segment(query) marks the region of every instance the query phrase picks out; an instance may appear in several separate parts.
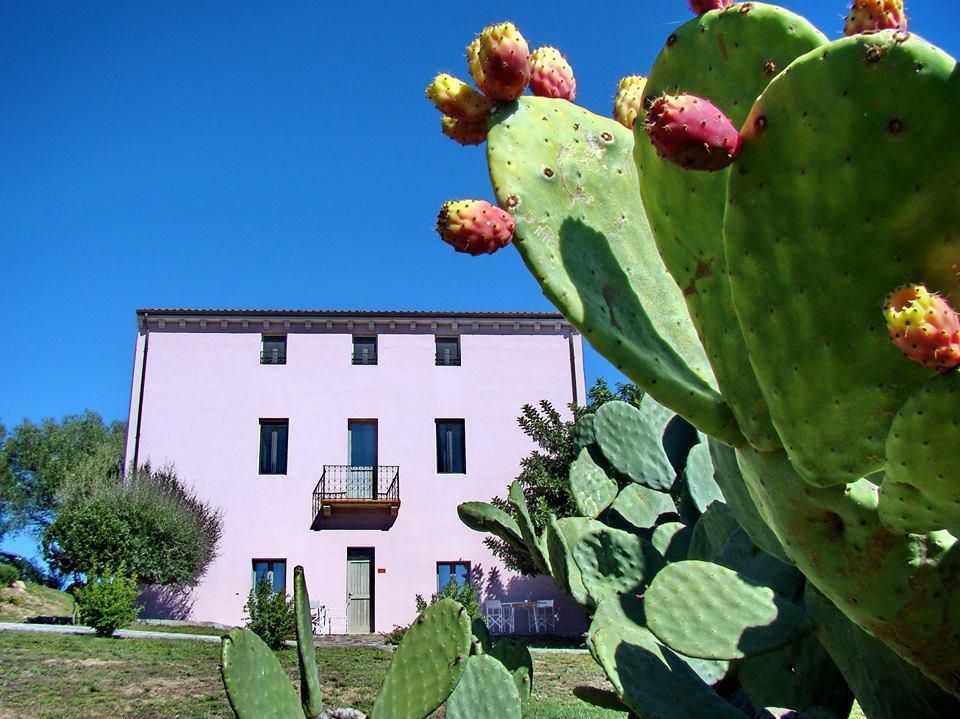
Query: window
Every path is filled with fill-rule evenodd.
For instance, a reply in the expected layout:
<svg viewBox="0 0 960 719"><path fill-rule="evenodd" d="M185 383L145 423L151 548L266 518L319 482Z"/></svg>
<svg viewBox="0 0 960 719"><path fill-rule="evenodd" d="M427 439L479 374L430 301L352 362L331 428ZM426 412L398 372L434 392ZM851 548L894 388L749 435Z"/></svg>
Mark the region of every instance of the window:
<svg viewBox="0 0 960 719"><path fill-rule="evenodd" d="M377 337L363 337L353 336L353 348L352 363L355 365L377 365Z"/></svg>
<svg viewBox="0 0 960 719"><path fill-rule="evenodd" d="M270 583L275 593L285 593L286 587L286 560L270 560L254 559L252 562L252 583L254 590L260 581L265 580Z"/></svg>
<svg viewBox="0 0 960 719"><path fill-rule="evenodd" d="M436 366L457 366L461 365L460 344L459 337L436 337Z"/></svg>
<svg viewBox="0 0 960 719"><path fill-rule="evenodd" d="M437 448L437 473L465 473L465 435L463 419L437 419L436 424Z"/></svg>
<svg viewBox="0 0 960 719"><path fill-rule="evenodd" d="M278 474L282 475L287 473L288 433L289 420L285 419L260 419L260 451L259 474Z"/></svg>
<svg viewBox="0 0 960 719"><path fill-rule="evenodd" d="M455 581L458 586L462 588L470 581L470 562L458 561L460 562L437 562L437 591L439 592L452 581Z"/></svg>
<svg viewBox="0 0 960 719"><path fill-rule="evenodd" d="M286 335L275 336L269 335L262 335L261 364L286 364Z"/></svg>

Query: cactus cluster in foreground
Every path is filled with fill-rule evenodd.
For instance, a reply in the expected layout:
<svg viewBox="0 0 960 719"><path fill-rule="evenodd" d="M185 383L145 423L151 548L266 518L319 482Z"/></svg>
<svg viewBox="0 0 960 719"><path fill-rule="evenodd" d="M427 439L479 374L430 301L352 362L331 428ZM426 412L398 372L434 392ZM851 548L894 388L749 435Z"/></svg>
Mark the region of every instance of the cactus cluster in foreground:
<svg viewBox="0 0 960 719"><path fill-rule="evenodd" d="M960 300L957 134L947 119L960 114L956 60L908 30L902 1L855 0L840 39L832 41L798 14L762 2L690 2L697 17L672 31L648 75L620 85L613 122L562 99L531 96L496 102L487 120L486 155L498 205L514 217L517 249L549 298L595 347L661 404L682 415L724 452L725 500L752 510L735 515L755 542L803 575L803 596L763 591L711 554L680 570L671 562L657 572L641 604L645 620L630 646L594 651L622 700L643 717L742 716L744 709L672 656L742 663L736 673L747 696L769 683L739 675L751 660L796 663L806 648L783 649L800 636L817 637L870 718L960 715L960 568L955 559L960 522L958 479L960 324L953 309ZM571 556L540 549L540 565L561 582L577 567L583 584L568 585L574 597L604 591L624 597L651 577L641 531L579 543ZM693 590L691 577L717 588L709 614L679 612L665 624L654 606ZM615 580L582 573L591 555L631 559ZM717 624L729 599L755 608L750 620ZM612 495L610 483L597 482L596 507ZM650 676L668 693L650 705ZM772 716L791 704L760 702ZM600 601L593 622L610 620ZM519 542L535 543L521 522ZM798 710L828 717L821 705ZM628 481L643 484L642 475L629 470Z"/></svg>

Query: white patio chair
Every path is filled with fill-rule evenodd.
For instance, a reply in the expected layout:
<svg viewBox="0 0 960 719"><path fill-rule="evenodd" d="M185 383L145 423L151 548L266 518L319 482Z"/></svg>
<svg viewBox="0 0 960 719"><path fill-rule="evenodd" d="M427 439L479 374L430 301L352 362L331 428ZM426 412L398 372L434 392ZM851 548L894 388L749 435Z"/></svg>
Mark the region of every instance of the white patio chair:
<svg viewBox="0 0 960 719"><path fill-rule="evenodd" d="M534 614L535 630L537 634L544 630L555 630L556 622L556 617L553 598L552 599L537 600Z"/></svg>
<svg viewBox="0 0 960 719"><path fill-rule="evenodd" d="M310 604L311 615L312 633L316 635L328 634L329 630L327 616L326 607L317 601L311 601Z"/></svg>
<svg viewBox="0 0 960 719"><path fill-rule="evenodd" d="M505 608L500 600L488 600L484 605L484 613L487 619L488 630L493 634L501 634L513 632L513 621L512 608L508 606Z"/></svg>

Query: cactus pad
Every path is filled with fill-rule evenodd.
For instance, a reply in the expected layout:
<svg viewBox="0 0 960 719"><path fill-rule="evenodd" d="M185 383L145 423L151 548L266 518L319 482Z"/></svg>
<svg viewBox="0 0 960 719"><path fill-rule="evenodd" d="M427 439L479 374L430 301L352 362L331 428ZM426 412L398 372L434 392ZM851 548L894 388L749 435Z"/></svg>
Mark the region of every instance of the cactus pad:
<svg viewBox="0 0 960 719"><path fill-rule="evenodd" d="M616 471L633 481L656 490L669 490L676 476L662 446L662 428L645 413L623 401L610 401L601 406L595 415L594 429L598 444L604 456Z"/></svg>
<svg viewBox="0 0 960 719"><path fill-rule="evenodd" d="M493 534L518 549L525 550L525 542L518 524L507 512L491 504L484 502L466 502L458 506L457 511L462 522L468 527L476 531Z"/></svg>
<svg viewBox="0 0 960 719"><path fill-rule="evenodd" d="M237 628L222 638L221 651L221 674L229 703L238 719L304 719L304 713L297 693L276 657L263 640L250 630Z"/></svg>
<svg viewBox="0 0 960 719"><path fill-rule="evenodd" d="M840 39L800 58L773 80L756 102L744 126L743 150L729 182L724 237L734 302L750 358L777 429L793 465L808 482L819 485L849 483L883 468L886 437L894 414L929 377L929 371L904 359L889 339L880 307L891 289L919 280L954 303L960 298L960 279L951 267L960 249L960 205L957 201L960 171L954 158L960 150L960 135L942 119L960 114L960 79L953 59L915 35L886 31Z"/></svg>
<svg viewBox="0 0 960 719"><path fill-rule="evenodd" d="M568 592L580 605L592 608L595 604L583 583L582 574L572 554L579 538L592 531L605 529L604 524L588 518L568 517L556 520L552 516L546 531L548 552L553 578L561 588Z"/></svg>
<svg viewBox="0 0 960 719"><path fill-rule="evenodd" d="M562 100L528 97L500 106L491 119L487 145L490 173L498 201L516 218L515 244L548 298L595 348L657 399L712 435L735 445L743 439L723 398L714 390L712 373L692 325L679 288L668 274L658 254L636 189L638 180L632 158L633 136L625 127Z"/></svg>
<svg viewBox="0 0 960 719"><path fill-rule="evenodd" d="M670 495L664 492L657 491L636 483L630 483L621 490L607 512L606 521L612 526L625 530L648 529L652 528L667 515L676 515L676 508Z"/></svg>
<svg viewBox="0 0 960 719"><path fill-rule="evenodd" d="M627 593L641 593L663 564L663 560L648 542L633 534L616 529L605 528L594 530L580 537L573 549L573 555L588 593L597 604L604 599Z"/></svg>
<svg viewBox="0 0 960 719"><path fill-rule="evenodd" d="M922 533L947 528L957 535L960 527L960 415L960 372L951 372L931 379L919 392L907 402L894 419L886 444L888 464L879 499L880 521L897 532Z"/></svg>
<svg viewBox="0 0 960 719"><path fill-rule="evenodd" d="M526 548L534 562L544 573L551 574L545 546L540 537L538 537L530 515L523 489L519 481L514 481L509 488L508 499L517 512L517 523Z"/></svg>
<svg viewBox="0 0 960 719"><path fill-rule="evenodd" d="M746 719L746 715L733 707L712 691L684 660L669 649L659 644L649 631L639 628L625 636L618 633L615 628L605 626L598 629L588 640L591 652L603 669L625 704L639 716L660 719Z"/></svg>
<svg viewBox="0 0 960 719"><path fill-rule="evenodd" d="M449 719L521 719L521 700L512 676L501 662L489 655L469 656L463 675L447 702L444 715ZM375 710L374 719L378 716Z"/></svg>
<svg viewBox="0 0 960 719"><path fill-rule="evenodd" d="M421 719L427 717L445 701L460 681L470 651L472 638L470 617L462 605L449 599L443 599L431 606L415 620L405 634L394 656L372 711L372 719Z"/></svg>
<svg viewBox="0 0 960 719"><path fill-rule="evenodd" d="M636 134L635 157L639 168L641 193L662 258L680 286L723 393L727 397L746 437L756 448L771 451L781 447L750 365L745 359L746 352L733 307L724 256L722 227L729 170L712 173L686 171L658 157L640 122ZM781 8L754 2L703 15L676 29L657 58L644 91L649 101L665 93L688 93L709 99L728 115L736 127L740 127L754 101L773 77L795 58L826 42L825 37L804 19Z"/></svg>
<svg viewBox="0 0 960 719"><path fill-rule="evenodd" d="M725 501L722 491L714 478L714 469L707 443L703 441L693 446L689 452L684 472L685 486L690 497L699 512L704 513L712 503L718 501L722 503Z"/></svg>
<svg viewBox="0 0 960 719"><path fill-rule="evenodd" d="M323 711L320 683L313 638L311 613L309 597L306 585L303 567L298 565L294 570L294 597L296 620L296 630L300 683L301 702L304 714L308 717L315 717Z"/></svg>
<svg viewBox="0 0 960 719"><path fill-rule="evenodd" d="M617 483L607 475L603 469L592 459L589 449L585 448L579 451L577 458L570 467L569 479L570 491L579 512L584 516L595 518L609 506L617 496Z"/></svg>
<svg viewBox="0 0 960 719"><path fill-rule="evenodd" d="M650 540L652 545L664 558L668 562L682 561L688 558L693 529L682 522L668 522L655 527Z"/></svg>
<svg viewBox="0 0 960 719"><path fill-rule="evenodd" d="M765 587L760 586L724 567L700 561L687 561L668 565L654 579L645 595L645 608L648 626L660 641L676 651L689 656L710 659L739 659L769 652L792 641L810 630L810 622L800 607Z"/></svg>
<svg viewBox="0 0 960 719"><path fill-rule="evenodd" d="M697 521L693 528L688 555L690 559L713 561L715 555L727 543L731 536L738 528L736 521L726 504L715 501Z"/></svg>
<svg viewBox="0 0 960 719"><path fill-rule="evenodd" d="M533 688L533 661L528 647L521 641L510 638L505 638L498 641L491 649L489 654L500 661L509 672L513 678L520 696L521 708L525 710Z"/></svg>

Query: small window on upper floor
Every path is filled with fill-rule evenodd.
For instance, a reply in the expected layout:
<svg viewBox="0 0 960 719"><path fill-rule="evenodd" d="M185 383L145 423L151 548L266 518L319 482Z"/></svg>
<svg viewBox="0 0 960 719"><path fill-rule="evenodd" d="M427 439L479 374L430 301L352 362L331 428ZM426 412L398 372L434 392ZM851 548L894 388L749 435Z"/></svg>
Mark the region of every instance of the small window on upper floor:
<svg viewBox="0 0 960 719"><path fill-rule="evenodd" d="M463 419L436 419L437 456L437 473L455 473L462 474L466 472L465 465L465 432Z"/></svg>
<svg viewBox="0 0 960 719"><path fill-rule="evenodd" d="M285 475L287 471L288 437L289 419L260 419L260 441L259 474Z"/></svg>
<svg viewBox="0 0 960 719"><path fill-rule="evenodd" d="M286 364L286 335L262 335L261 364L268 364L273 365L282 364Z"/></svg>
<svg viewBox="0 0 960 719"><path fill-rule="evenodd" d="M353 336L353 345L352 364L357 365L374 365L378 364L377 357L377 336L369 337Z"/></svg>
<svg viewBox="0 0 960 719"><path fill-rule="evenodd" d="M460 343L459 337L438 337L435 338L436 346L436 366L458 366L461 364Z"/></svg>

